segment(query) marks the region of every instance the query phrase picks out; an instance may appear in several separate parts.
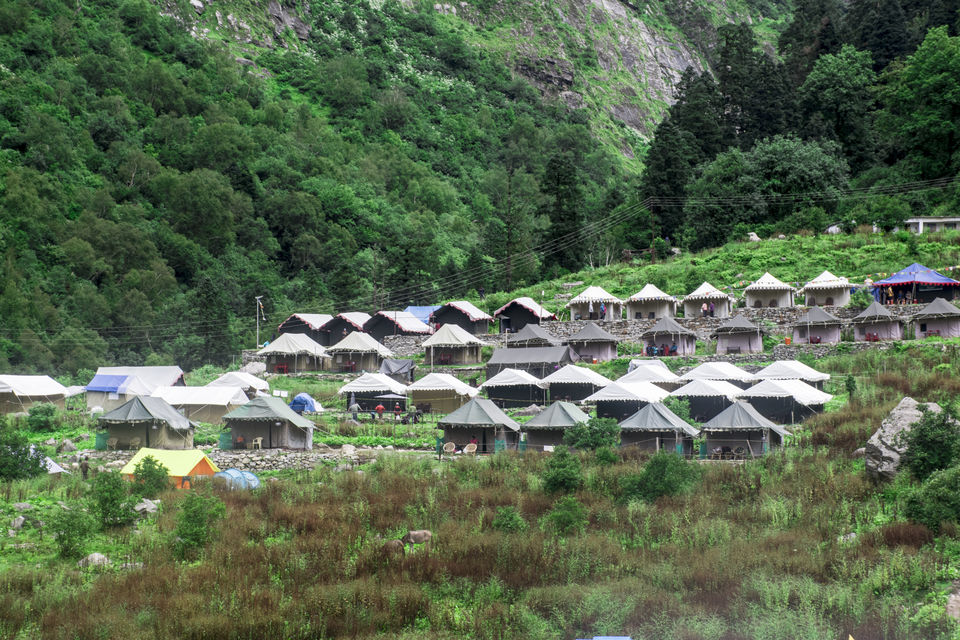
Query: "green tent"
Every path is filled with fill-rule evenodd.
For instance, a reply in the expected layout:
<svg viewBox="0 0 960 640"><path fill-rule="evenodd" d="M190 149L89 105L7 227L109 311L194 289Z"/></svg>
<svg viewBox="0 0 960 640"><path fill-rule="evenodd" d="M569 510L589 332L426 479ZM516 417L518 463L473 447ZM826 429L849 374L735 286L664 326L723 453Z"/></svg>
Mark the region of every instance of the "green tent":
<svg viewBox="0 0 960 640"><path fill-rule="evenodd" d="M234 447L241 448L250 446L259 441L261 448L282 448L311 449L314 423L295 412L280 398L268 396L260 396L237 408L224 416L225 425L231 430Z"/></svg>
<svg viewBox="0 0 960 640"><path fill-rule="evenodd" d="M107 430L109 439L116 439L115 448L129 448L132 442L139 446L166 449L189 449L193 447L194 424L163 399L156 397L136 396L115 409L98 417L99 427Z"/></svg>

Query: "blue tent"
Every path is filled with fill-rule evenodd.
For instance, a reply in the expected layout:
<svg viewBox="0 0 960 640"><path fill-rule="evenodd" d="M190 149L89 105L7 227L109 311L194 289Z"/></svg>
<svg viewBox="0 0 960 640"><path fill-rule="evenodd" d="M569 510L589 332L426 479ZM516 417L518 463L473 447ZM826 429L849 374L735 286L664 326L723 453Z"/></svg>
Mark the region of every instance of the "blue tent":
<svg viewBox="0 0 960 640"><path fill-rule="evenodd" d="M259 487L261 483L258 477L252 473L247 471L242 471L235 468L231 468L224 471L221 471L214 474L214 478L223 478L230 489L255 489Z"/></svg>
<svg viewBox="0 0 960 640"><path fill-rule="evenodd" d="M424 323L429 325L430 321L429 319L431 314L440 308L439 304L432 306L408 306L402 311L409 312Z"/></svg>
<svg viewBox="0 0 960 640"><path fill-rule="evenodd" d="M914 263L887 278L874 283L875 288L873 292L875 299L880 300L882 295L886 293L886 288L891 287L894 291L894 296L903 293L908 294L913 300L929 302L938 297L953 298L955 290L950 287L960 287L960 282L945 276L936 271L918 263Z"/></svg>
<svg viewBox="0 0 960 640"><path fill-rule="evenodd" d="M300 414L307 412L316 412L316 402L312 397L305 393L299 393L289 404L290 408L294 411Z"/></svg>

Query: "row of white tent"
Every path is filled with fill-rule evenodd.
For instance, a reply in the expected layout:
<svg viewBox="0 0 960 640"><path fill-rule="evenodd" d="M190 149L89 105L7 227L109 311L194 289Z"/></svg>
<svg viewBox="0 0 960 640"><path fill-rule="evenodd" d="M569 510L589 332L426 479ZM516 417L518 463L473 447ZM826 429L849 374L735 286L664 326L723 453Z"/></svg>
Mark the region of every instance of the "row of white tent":
<svg viewBox="0 0 960 640"><path fill-rule="evenodd" d="M447 373L431 373L408 386L383 374L367 373L341 387L340 395L386 393L414 397L418 392L447 391L466 399L476 397L482 389L489 390L499 387L517 387L527 385L546 389L560 385L582 385L597 388L592 394L571 400L583 402L633 401L650 403L661 402L667 397L722 397L731 400L757 398L790 398L802 405L812 407L824 405L833 396L816 388L830 377L798 361L776 361L755 374L725 362L707 362L680 376L673 373L660 360L635 360L631 371L614 382L591 369L569 364L541 380L522 370L505 369L475 388Z"/></svg>

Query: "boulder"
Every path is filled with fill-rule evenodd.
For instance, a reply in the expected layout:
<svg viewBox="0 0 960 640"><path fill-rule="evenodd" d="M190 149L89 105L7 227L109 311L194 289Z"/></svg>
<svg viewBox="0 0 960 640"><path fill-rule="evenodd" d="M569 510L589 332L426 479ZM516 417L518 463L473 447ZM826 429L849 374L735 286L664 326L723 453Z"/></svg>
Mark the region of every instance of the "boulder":
<svg viewBox="0 0 960 640"><path fill-rule="evenodd" d="M356 446L349 444L343 444L340 448L340 453L341 457L352 456L356 454Z"/></svg>
<svg viewBox="0 0 960 640"><path fill-rule="evenodd" d="M44 442L45 445L50 446L54 446L58 443L57 442L55 438L50 438Z"/></svg>
<svg viewBox="0 0 960 640"><path fill-rule="evenodd" d="M900 402L882 422L880 427L869 439L865 448L865 468L868 475L874 480L891 479L897 474L901 456L906 448L902 441L902 434L906 433L921 417L920 405L925 404L929 411L940 412L942 407L935 403L919 403L909 397L904 397Z"/></svg>
<svg viewBox="0 0 960 640"><path fill-rule="evenodd" d="M64 452L73 452L77 451L77 448L73 441L69 439L65 439L60 449Z"/></svg>
<svg viewBox="0 0 960 640"><path fill-rule="evenodd" d="M954 589L948 599L946 606L946 614L950 617L956 620L960 620L960 584L955 581L953 585Z"/></svg>
<svg viewBox="0 0 960 640"><path fill-rule="evenodd" d="M78 566L82 568L92 566L105 566L110 564L112 562L105 555L98 553L92 553L78 562Z"/></svg>
<svg viewBox="0 0 960 640"><path fill-rule="evenodd" d="M21 512L23 511L30 510L34 508L31 504L23 502L18 502L13 505L14 509Z"/></svg>
<svg viewBox="0 0 960 640"><path fill-rule="evenodd" d="M12 538L17 536L17 531L13 529L8 529L8 537L10 537Z"/></svg>
<svg viewBox="0 0 960 640"><path fill-rule="evenodd" d="M760 242L761 240L759 236L754 232L749 232L748 235L748 240L751 242Z"/></svg>
<svg viewBox="0 0 960 640"><path fill-rule="evenodd" d="M143 514L156 513L158 510L158 503L148 499L144 499L134 507L134 511L139 514Z"/></svg>
<svg viewBox="0 0 960 640"><path fill-rule="evenodd" d="M865 447L860 447L853 452L853 456L856 458L859 458L864 456L866 451Z"/></svg>
<svg viewBox="0 0 960 640"><path fill-rule="evenodd" d="M25 516L19 516L14 518L12 522L12 529L17 530L21 530L25 521Z"/></svg>

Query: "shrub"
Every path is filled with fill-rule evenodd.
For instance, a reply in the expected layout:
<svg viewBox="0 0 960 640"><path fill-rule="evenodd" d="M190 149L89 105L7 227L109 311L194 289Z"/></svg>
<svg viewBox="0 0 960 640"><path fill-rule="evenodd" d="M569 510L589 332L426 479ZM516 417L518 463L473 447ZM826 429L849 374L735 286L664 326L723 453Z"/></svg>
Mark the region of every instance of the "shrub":
<svg viewBox="0 0 960 640"><path fill-rule="evenodd" d="M960 453L960 426L952 412L948 409L938 412L929 411L924 405L920 405L921 419L902 435L906 450L901 459L901 464L910 471L918 480L923 481L936 471L952 466Z"/></svg>
<svg viewBox="0 0 960 640"><path fill-rule="evenodd" d="M44 455L39 449L32 448L24 434L9 428L0 430L0 479L5 480L25 479L41 475L46 471Z"/></svg>
<svg viewBox="0 0 960 640"><path fill-rule="evenodd" d="M853 308L866 308L875 300L865 289L859 289L852 294L851 293L850 301L847 306Z"/></svg>
<svg viewBox="0 0 960 640"><path fill-rule="evenodd" d="M93 508L102 526L106 527L122 525L131 522L134 518L133 501L129 495L124 481L119 473L113 472L100 473L95 477L92 490Z"/></svg>
<svg viewBox="0 0 960 640"><path fill-rule="evenodd" d="M95 522L92 516L80 508L67 509L63 508L54 514L48 526L54 537L61 556L67 558L82 556L84 544L95 528Z"/></svg>
<svg viewBox="0 0 960 640"><path fill-rule="evenodd" d="M557 501L548 515L548 519L556 533L563 536L584 532L588 521L586 508L571 496L564 496Z"/></svg>
<svg viewBox="0 0 960 640"><path fill-rule="evenodd" d="M497 530L510 533L523 531L527 528L527 524L516 508L512 506L505 506L497 509L497 514L492 522L492 527Z"/></svg>
<svg viewBox="0 0 960 640"><path fill-rule="evenodd" d="M619 459L619 457L613 449L608 447L601 447L596 450L594 458L597 464L605 466L615 464Z"/></svg>
<svg viewBox="0 0 960 640"><path fill-rule="evenodd" d="M567 445L578 449L593 450L602 447L614 447L619 443L620 431L618 422L611 418L592 418L587 422L578 424L572 428L565 431L563 441Z"/></svg>
<svg viewBox="0 0 960 640"><path fill-rule="evenodd" d="M541 477L546 491L550 493L575 491L584 483L579 459L575 456L565 447L558 447L546 464L546 468Z"/></svg>
<svg viewBox="0 0 960 640"><path fill-rule="evenodd" d="M947 469L934 472L926 479L922 485L907 496L905 507L905 514L909 520L926 526L934 532L938 532L943 523L960 523L960 465Z"/></svg>
<svg viewBox="0 0 960 640"><path fill-rule="evenodd" d="M700 476L700 469L698 465L689 463L674 453L658 452L652 457L639 474L631 474L620 479L621 497L625 499L641 498L651 502L662 496L675 495L682 493L688 490L696 483Z"/></svg>
<svg viewBox="0 0 960 640"><path fill-rule="evenodd" d="M44 403L33 406L29 409L26 421L30 429L34 431L53 431L57 425L57 409L56 405L49 403Z"/></svg>
<svg viewBox="0 0 960 640"><path fill-rule="evenodd" d="M676 415L686 422L691 423L690 410L690 403L687 397L669 396L663 400L663 404Z"/></svg>
<svg viewBox="0 0 960 640"><path fill-rule="evenodd" d="M205 495L199 492L190 492L182 502L175 529L176 541L176 548L181 557L205 546L213 537L215 532L213 526L225 516L225 504L216 497L211 495Z"/></svg>
<svg viewBox="0 0 960 640"><path fill-rule="evenodd" d="M133 491L142 497L153 498L169 488L171 484L168 468L163 465L152 456L146 456L135 466Z"/></svg>

